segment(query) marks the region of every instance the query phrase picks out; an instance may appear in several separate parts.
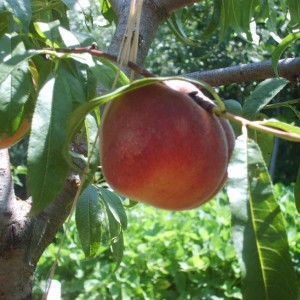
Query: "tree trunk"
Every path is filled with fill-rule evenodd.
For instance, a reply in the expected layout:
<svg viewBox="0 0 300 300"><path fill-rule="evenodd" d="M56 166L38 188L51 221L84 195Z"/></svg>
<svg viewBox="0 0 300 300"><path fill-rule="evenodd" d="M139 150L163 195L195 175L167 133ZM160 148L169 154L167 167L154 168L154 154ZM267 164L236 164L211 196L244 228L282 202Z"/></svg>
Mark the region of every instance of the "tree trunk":
<svg viewBox="0 0 300 300"><path fill-rule="evenodd" d="M8 149L0 150L0 299L30 299L31 295L31 283L35 266L28 261L28 240L30 240L29 230L30 226L30 219L27 217L30 207L26 202L16 198L13 188L12 178L10 172Z"/></svg>

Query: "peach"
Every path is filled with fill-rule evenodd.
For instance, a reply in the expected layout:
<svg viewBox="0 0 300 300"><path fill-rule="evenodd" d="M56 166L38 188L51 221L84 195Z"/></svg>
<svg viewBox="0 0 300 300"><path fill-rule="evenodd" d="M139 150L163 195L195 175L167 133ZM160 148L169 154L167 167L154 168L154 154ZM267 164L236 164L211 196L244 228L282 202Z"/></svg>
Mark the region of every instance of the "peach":
<svg viewBox="0 0 300 300"><path fill-rule="evenodd" d="M217 194L223 186L227 177L227 166L234 144L234 137L229 123L206 111L187 94L196 91L201 93L194 85L181 81L176 84L160 83L151 84L128 92L110 102L105 109L102 120L100 132L100 158L103 174L108 184L119 193L133 200L144 202L160 208L172 210L180 210L189 209L201 205Z"/></svg>

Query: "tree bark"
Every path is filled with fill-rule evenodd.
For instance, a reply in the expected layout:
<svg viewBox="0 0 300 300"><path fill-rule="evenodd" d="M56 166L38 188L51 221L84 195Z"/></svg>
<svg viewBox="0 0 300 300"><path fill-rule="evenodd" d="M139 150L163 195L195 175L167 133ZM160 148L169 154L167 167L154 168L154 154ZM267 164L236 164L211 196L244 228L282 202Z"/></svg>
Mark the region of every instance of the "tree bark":
<svg viewBox="0 0 300 300"><path fill-rule="evenodd" d="M265 61L224 68L211 70L202 72L195 72L184 75L190 78L203 80L213 86L219 86L226 85L234 83L240 83L250 81L257 81L276 77L275 73L273 69L271 60L267 60ZM283 77L294 83L300 75L300 56L295 58L289 58L281 60L278 65L278 70L279 76Z"/></svg>
<svg viewBox="0 0 300 300"><path fill-rule="evenodd" d="M36 265L43 252L46 248L54 239L57 230L61 227L69 213L71 203L73 199L77 188L74 183L76 178L72 174L69 176L64 188L54 202L38 216L31 217L29 214L31 208L30 199L27 201L22 200L15 196L10 168L8 149L2 149L0 152L0 299L9 300L31 299L32 287Z"/></svg>

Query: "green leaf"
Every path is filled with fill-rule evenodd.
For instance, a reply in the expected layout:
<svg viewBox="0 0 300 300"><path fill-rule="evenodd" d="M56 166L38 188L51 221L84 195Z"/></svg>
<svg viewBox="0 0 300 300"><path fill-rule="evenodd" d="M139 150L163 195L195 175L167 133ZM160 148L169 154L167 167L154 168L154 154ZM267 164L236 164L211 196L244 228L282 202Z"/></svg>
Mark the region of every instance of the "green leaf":
<svg viewBox="0 0 300 300"><path fill-rule="evenodd" d="M100 192L110 211L114 217L115 220L121 225L124 230L127 228L127 216L126 214L121 200L120 197L111 191L105 188L100 188Z"/></svg>
<svg viewBox="0 0 300 300"><path fill-rule="evenodd" d="M58 29L60 36L65 46L66 47L70 48L71 47L76 47L80 46L80 43L76 36L71 32L60 26L59 25Z"/></svg>
<svg viewBox="0 0 300 300"><path fill-rule="evenodd" d="M287 79L281 78L273 78L271 79L267 79L260 83L251 94L245 99L245 103L243 109L243 116L250 119L254 119L256 114L270 102L288 83Z"/></svg>
<svg viewBox="0 0 300 300"><path fill-rule="evenodd" d="M298 213L300 213L300 165L299 165L297 174L297 178L296 180L294 192L295 202Z"/></svg>
<svg viewBox="0 0 300 300"><path fill-rule="evenodd" d="M258 1L256 0L243 0L243 8L241 11L241 28L246 32L248 39L252 40L251 39L250 29L250 25L253 14L255 3Z"/></svg>
<svg viewBox="0 0 300 300"><path fill-rule="evenodd" d="M234 153L228 171L229 179L227 188L232 215L233 239L243 278L242 287L243 299L265 299L280 300L285 299L294 300L298 300L298 288L294 271L289 252L289 247L286 234L284 220L279 206L275 199L272 184L265 164L257 143L242 136L237 139Z"/></svg>
<svg viewBox="0 0 300 300"><path fill-rule="evenodd" d="M225 36L228 31L230 24L231 20L230 19L230 13L231 13L230 9L231 5L230 1L226 0L221 0L221 19L220 17L221 23L221 27L219 35L219 40L222 41L224 40Z"/></svg>
<svg viewBox="0 0 300 300"><path fill-rule="evenodd" d="M85 124L87 139L88 153L88 157L90 157L90 162L89 166L91 174L94 174L100 164L99 150L98 131L100 120L99 113L99 109L98 111L93 113L86 116L85 120Z"/></svg>
<svg viewBox="0 0 300 300"><path fill-rule="evenodd" d="M0 133L9 136L13 134L18 128L22 120L24 109L24 105L28 98L32 87L32 83L27 60L22 60L20 63L16 62L14 68L8 67L7 69L7 63L11 63L11 57L16 57L20 55L22 56L26 50L19 36L13 35L4 35L0 40L0 46L1 50L0 57L0 80Z"/></svg>
<svg viewBox="0 0 300 300"><path fill-rule="evenodd" d="M13 15L18 18L23 27L28 28L28 26L30 22L32 14L31 7L31 1L29 0L1 0L0 3L0 13L8 11L9 12Z"/></svg>
<svg viewBox="0 0 300 300"><path fill-rule="evenodd" d="M58 40L59 42L61 41L60 37L59 28L60 23L57 19L55 21L47 23L41 22L34 22L34 27L39 36L42 38L45 44L52 48L57 48L59 47Z"/></svg>
<svg viewBox="0 0 300 300"><path fill-rule="evenodd" d="M42 53L42 51L36 50L25 51L24 47L21 41L17 42L19 38L14 36L15 35L11 35L5 34L7 35L2 36L0 40L0 50L1 48L0 57L0 84L10 76L11 76L13 72L16 72L19 67L24 69L24 64L26 64L29 58L35 55Z"/></svg>
<svg viewBox="0 0 300 300"><path fill-rule="evenodd" d="M75 217L76 225L81 243L82 247L86 257L94 257L97 253L101 245L103 225L106 219L105 207L101 200L99 199L99 195L97 189L90 185L84 189L78 200Z"/></svg>
<svg viewBox="0 0 300 300"><path fill-rule="evenodd" d="M290 26L299 26L300 22L300 0L287 0L288 5L291 18L290 24L292 25Z"/></svg>
<svg viewBox="0 0 300 300"><path fill-rule="evenodd" d="M250 130L249 131L249 137L253 140L258 144L263 156L263 158L267 166L270 164L272 155L274 140L274 136L263 132L252 129Z"/></svg>
<svg viewBox="0 0 300 300"><path fill-rule="evenodd" d="M100 0L101 12L103 16L108 22L109 24L107 25L111 25L113 23L117 23L117 17L114 10L113 9L109 1L107 0Z"/></svg>
<svg viewBox="0 0 300 300"><path fill-rule="evenodd" d="M94 74L97 79L106 90L110 91L112 87L115 80L115 77L119 70L116 65L115 65L108 60L97 58L99 59L93 58L89 53L79 54L72 54L68 56L79 62L88 66L90 72ZM118 78L117 87L124 85L129 84L129 80L125 74L121 71Z"/></svg>
<svg viewBox="0 0 300 300"><path fill-rule="evenodd" d="M275 49L272 54L272 66L277 77L278 75L279 77L278 68L278 64L281 57L284 52L289 46L291 43L300 38L300 32L296 33L292 33L286 36L281 42ZM295 0L291 0L293 1Z"/></svg>
<svg viewBox="0 0 300 300"><path fill-rule="evenodd" d="M289 133L299 135L299 137L297 136L295 136L295 137L291 135L290 139L287 138L288 140L295 141L299 142L300 135L300 127L295 126L284 122L279 121L275 119L269 119L267 120L258 122L259 124L284 131Z"/></svg>
<svg viewBox="0 0 300 300"><path fill-rule="evenodd" d="M241 36L243 33L241 19L242 14L242 10L241 5L242 5L240 0L229 0L230 7L228 11L229 13L230 24L233 29L237 34L238 32Z"/></svg>
<svg viewBox="0 0 300 300"><path fill-rule="evenodd" d="M55 76L51 75L41 89L38 97L32 121L32 128L30 136L28 154L28 184L29 190L32 196L32 213L35 214L39 212L52 202L59 192L63 185L68 171L68 165L63 156L62 151L66 144L66 128L72 109L72 95L68 81L69 73L64 70L63 67L59 67Z"/></svg>
<svg viewBox="0 0 300 300"><path fill-rule="evenodd" d="M219 0L214 0L213 11L213 13L209 22L203 33L202 32L199 38L200 39L206 39L210 38L219 25L220 24L221 6L221 1Z"/></svg>
<svg viewBox="0 0 300 300"><path fill-rule="evenodd" d="M178 12L174 12L171 17L167 20L167 23L170 29L175 36L182 42L186 45L193 47L196 47L200 44L188 38L184 30L183 25L180 18L179 17Z"/></svg>
<svg viewBox="0 0 300 300"><path fill-rule="evenodd" d="M266 23L269 30L274 33L277 33L277 11L276 6L274 2L274 0L267 0L266 5L267 3L268 13L267 21Z"/></svg>
<svg viewBox="0 0 300 300"><path fill-rule="evenodd" d="M119 197L112 192L103 188L98 189L103 200L106 205L106 210L109 222L109 228L111 240L111 247L112 253L116 261L116 265L115 270L119 267L123 257L124 250L123 229L126 229L127 225L127 217L124 210L122 203Z"/></svg>
<svg viewBox="0 0 300 300"><path fill-rule="evenodd" d="M235 115L240 116L242 115L242 108L241 104L237 101L235 100L229 99L223 101L227 112L228 112ZM241 133L241 128L240 124L236 123L237 122L230 121L230 123L233 129L236 136L239 136Z"/></svg>

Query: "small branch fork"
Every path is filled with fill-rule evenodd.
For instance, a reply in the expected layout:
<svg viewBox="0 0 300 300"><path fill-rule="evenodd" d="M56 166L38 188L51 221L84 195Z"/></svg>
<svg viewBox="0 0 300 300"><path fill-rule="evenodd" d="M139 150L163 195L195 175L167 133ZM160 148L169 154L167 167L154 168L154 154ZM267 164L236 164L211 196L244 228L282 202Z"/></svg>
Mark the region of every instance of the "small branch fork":
<svg viewBox="0 0 300 300"><path fill-rule="evenodd" d="M293 133L262 125L259 121L251 121L239 116L237 116L227 112L217 105L213 104L193 93L189 95L196 101L197 105L198 104L206 110L219 116L240 124L241 126L245 126L288 140L300 142L300 135ZM75 48L62 48L56 49L48 48L44 48L45 54L55 54L59 53L66 54L79 54L88 53L92 55L97 57L101 57L112 61L118 63L118 58L116 55L110 54L100 50L97 50L95 43L91 47ZM127 65L132 70L146 78L157 77L155 75L144 68L133 62L129 61ZM297 62L298 64L298 57Z"/></svg>

